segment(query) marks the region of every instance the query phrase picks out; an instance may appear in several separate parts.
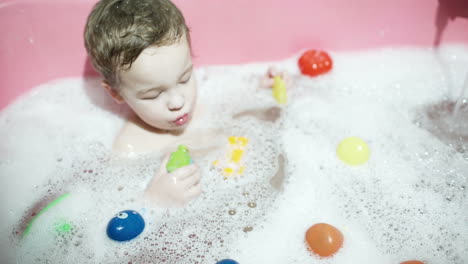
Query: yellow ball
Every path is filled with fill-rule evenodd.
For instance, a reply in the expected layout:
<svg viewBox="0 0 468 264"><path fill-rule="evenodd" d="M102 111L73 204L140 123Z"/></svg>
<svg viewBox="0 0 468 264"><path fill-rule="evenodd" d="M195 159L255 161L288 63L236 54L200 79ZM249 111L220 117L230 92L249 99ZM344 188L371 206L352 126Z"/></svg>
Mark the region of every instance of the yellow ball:
<svg viewBox="0 0 468 264"><path fill-rule="evenodd" d="M350 137L341 141L337 148L337 154L340 159L346 163L350 165L360 165L364 163L369 159L370 153L367 143L363 140L357 137Z"/></svg>

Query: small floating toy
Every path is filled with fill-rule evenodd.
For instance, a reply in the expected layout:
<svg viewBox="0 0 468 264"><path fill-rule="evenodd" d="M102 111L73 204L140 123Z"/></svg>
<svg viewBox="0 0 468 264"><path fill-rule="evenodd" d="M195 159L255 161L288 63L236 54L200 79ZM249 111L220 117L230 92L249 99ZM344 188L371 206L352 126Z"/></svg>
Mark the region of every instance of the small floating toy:
<svg viewBox="0 0 468 264"><path fill-rule="evenodd" d="M107 228L107 234L109 238L113 240L122 242L123 241L128 241L133 239L143 232L145 226L145 222L141 215L137 212L133 210L126 210L120 212L113 218L109 222Z"/></svg>
<svg viewBox="0 0 468 264"><path fill-rule="evenodd" d="M240 264L236 261L231 259L224 259L222 260L217 262L217 264Z"/></svg>
<svg viewBox="0 0 468 264"><path fill-rule="evenodd" d="M332 59L327 52L323 51L312 50L308 50L302 54L298 61L298 65L302 73L302 74L314 77L324 74L328 72L332 69L333 65Z"/></svg>
<svg viewBox="0 0 468 264"><path fill-rule="evenodd" d="M187 147L183 145L179 145L177 151L171 153L170 158L166 166L168 172L172 172L177 169L193 163L191 158Z"/></svg>
<svg viewBox="0 0 468 264"><path fill-rule="evenodd" d="M279 76L274 76L274 82L272 91L273 95L273 96L277 101L280 104L286 104L287 102L286 84L284 80Z"/></svg>
<svg viewBox="0 0 468 264"><path fill-rule="evenodd" d="M34 223L38 218L40 216L47 211L58 204L70 195L69 193L65 193L60 196L49 203L38 213L33 216L33 217L27 225L22 235L23 238L29 234L30 230ZM73 225L69 222L65 220L61 220L61 222L55 224L55 228L57 232L67 232L71 230Z"/></svg>
<svg viewBox="0 0 468 264"><path fill-rule="evenodd" d="M424 262L415 260L410 260L412 261L406 261L399 263L402 264L425 264Z"/></svg>
<svg viewBox="0 0 468 264"><path fill-rule="evenodd" d="M228 143L228 151L226 157L219 160L214 161L213 164L214 167L220 170L224 177L224 179L234 176L239 176L243 175L245 169L242 158L243 158L247 144L248 144L248 139L244 137L238 137L232 136L228 138L229 145Z"/></svg>
<svg viewBox="0 0 468 264"><path fill-rule="evenodd" d="M305 237L306 242L309 250L318 255L322 257L327 257L331 256L337 252L342 246L343 242L343 235L338 229L331 225L324 223L320 223L312 226L307 230Z"/></svg>
<svg viewBox="0 0 468 264"><path fill-rule="evenodd" d="M61 234L65 234L70 232L73 230L73 226L71 222L65 219L61 219L54 224L55 230L57 233Z"/></svg>
<svg viewBox="0 0 468 264"><path fill-rule="evenodd" d="M350 165L361 165L368 161L370 154L369 148L366 142L360 138L356 137L348 137L340 142L338 146L336 151L339 158L346 163Z"/></svg>

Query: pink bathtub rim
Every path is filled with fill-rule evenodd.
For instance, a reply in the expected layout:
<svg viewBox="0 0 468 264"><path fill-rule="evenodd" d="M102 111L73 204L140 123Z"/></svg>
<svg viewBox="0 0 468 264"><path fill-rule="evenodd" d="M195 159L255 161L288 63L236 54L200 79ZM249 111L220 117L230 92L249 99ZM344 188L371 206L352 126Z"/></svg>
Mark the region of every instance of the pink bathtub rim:
<svg viewBox="0 0 468 264"><path fill-rule="evenodd" d="M436 24L443 24L442 20L446 19L447 24L440 39L441 43L468 43L468 1L460 0L395 0L391 1L355 0L351 6L347 0L331 0L327 1L313 0L242 0L230 1L208 0L174 0L184 13L191 30L196 65L233 64L283 59L304 49L311 48L339 51L370 49L391 46L432 46L436 40L437 30ZM23 93L38 85L57 78L96 75L87 61L82 37L85 20L96 0L0 0L0 56L1 87L0 110ZM454 7L443 8L437 20L437 10L439 2L452 4Z"/></svg>

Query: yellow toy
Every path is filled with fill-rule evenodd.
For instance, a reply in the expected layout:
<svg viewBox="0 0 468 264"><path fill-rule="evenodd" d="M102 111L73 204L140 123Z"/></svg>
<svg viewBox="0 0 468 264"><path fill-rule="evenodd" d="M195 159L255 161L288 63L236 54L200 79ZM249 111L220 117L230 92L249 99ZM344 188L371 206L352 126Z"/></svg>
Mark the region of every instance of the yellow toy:
<svg viewBox="0 0 468 264"><path fill-rule="evenodd" d="M348 137L340 142L337 148L337 154L340 159L346 163L350 165L359 165L363 164L369 160L370 152L368 146L366 142L360 138L356 137Z"/></svg>
<svg viewBox="0 0 468 264"><path fill-rule="evenodd" d="M286 104L287 102L286 84L283 79L279 76L274 76L274 82L272 91L273 95L273 96L277 101L280 104Z"/></svg>
<svg viewBox="0 0 468 264"><path fill-rule="evenodd" d="M228 146L228 153L224 159L213 161L213 166L219 170L220 170L224 177L224 179L228 179L228 177L239 176L243 175L245 169L242 158L243 158L248 141L248 139L244 137L236 137L232 136L228 138L229 145Z"/></svg>

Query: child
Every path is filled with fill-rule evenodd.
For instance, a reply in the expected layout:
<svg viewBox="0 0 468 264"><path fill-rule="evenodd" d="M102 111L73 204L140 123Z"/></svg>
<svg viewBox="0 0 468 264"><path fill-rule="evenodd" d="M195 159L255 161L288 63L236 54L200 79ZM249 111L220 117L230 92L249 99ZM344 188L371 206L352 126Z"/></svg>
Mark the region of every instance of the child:
<svg viewBox="0 0 468 264"><path fill-rule="evenodd" d="M197 89L192 61L190 43L190 33L180 10L169 0L100 0L89 15L85 31L85 45L93 65L103 76L102 86L117 103L126 103L133 113L116 138L113 150L129 153L155 151L169 152L182 142L191 149L198 147L210 148L217 132L207 132L202 136L195 132L194 125L206 110L201 106L197 106ZM201 194L200 177L200 170L195 163L168 173L165 168L169 155L166 155L159 170L148 185L145 195L148 199L160 205L183 205ZM271 71L266 83L271 85Z"/></svg>

